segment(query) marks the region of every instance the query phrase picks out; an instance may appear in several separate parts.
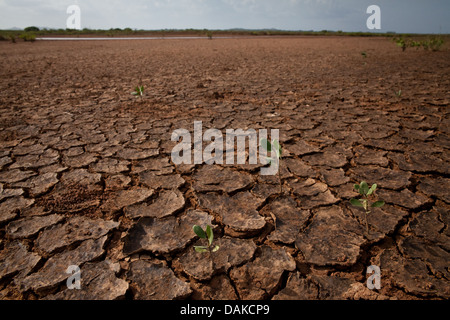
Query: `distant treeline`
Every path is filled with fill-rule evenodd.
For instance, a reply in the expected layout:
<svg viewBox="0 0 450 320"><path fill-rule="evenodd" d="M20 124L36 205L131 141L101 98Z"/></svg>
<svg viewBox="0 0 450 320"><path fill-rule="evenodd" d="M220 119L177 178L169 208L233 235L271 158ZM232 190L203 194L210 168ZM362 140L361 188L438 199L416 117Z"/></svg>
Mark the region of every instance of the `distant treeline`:
<svg viewBox="0 0 450 320"><path fill-rule="evenodd" d="M128 28L94 29L85 28L81 30L71 29L48 29L31 26L21 30L0 30L0 40L11 40L17 38L21 38L25 40L33 40L37 37L44 36L63 36L67 35L74 36L82 35L105 36L111 37L118 36L159 36L161 37L179 35L187 35L211 37L219 35L230 36L236 35L257 36L349 36L370 37L377 36L388 37L401 36L405 37L412 36L419 36L414 34L398 34L394 32L376 33L378 32L352 32L324 30L320 31L297 31L270 29L260 29L256 30L242 29L215 30L205 29L172 29L150 30L141 30Z"/></svg>

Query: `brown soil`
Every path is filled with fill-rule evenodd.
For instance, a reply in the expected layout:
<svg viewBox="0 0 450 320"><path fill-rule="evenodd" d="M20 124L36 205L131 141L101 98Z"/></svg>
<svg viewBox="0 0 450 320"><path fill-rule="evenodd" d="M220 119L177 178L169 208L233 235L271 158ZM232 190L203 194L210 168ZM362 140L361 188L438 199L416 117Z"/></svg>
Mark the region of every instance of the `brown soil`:
<svg viewBox="0 0 450 320"><path fill-rule="evenodd" d="M92 41L37 41L33 43L0 43L0 236L0 299L64 298L65 281L45 284L45 290L35 287L30 279L49 280L46 266L39 256L38 240L67 223L75 216L121 222L115 231L106 227L97 233L69 234L57 250L46 254L55 259L107 234L103 253L78 263L94 273L106 267L98 262L107 258L121 266L104 281L122 281L126 291L105 295L90 287L84 298L201 299L444 299L450 298L449 248L449 123L450 53L448 46L438 52L410 49L403 53L390 39L346 37L258 37L235 39ZM278 176L261 177L258 168L249 165L175 166L169 159L173 145L169 138L175 129L185 128L193 132L193 122L202 120L204 129L279 129L284 156L281 174L284 194L279 194ZM194 235L189 230L192 216L205 218L204 213L211 217L218 237L225 247L219 249L212 268L198 269L194 260L208 261L208 255L193 254ZM369 216L370 233L366 235L364 213L349 205L353 184L362 180L379 184L377 196L387 203ZM366 268L373 264L381 267L381 290L366 289ZM139 275L151 272L155 283L162 277L174 283L172 292L164 285L140 283ZM54 214L65 217L55 224L29 218ZM36 231L16 236L12 227L19 222ZM137 85L145 86L144 99L136 99L130 94ZM157 228L179 230L179 237L158 233ZM180 206L164 199L178 199L178 189L186 202ZM130 218L131 212L146 212L146 218ZM240 247L245 254L235 256ZM154 246L162 238L161 248Z"/></svg>

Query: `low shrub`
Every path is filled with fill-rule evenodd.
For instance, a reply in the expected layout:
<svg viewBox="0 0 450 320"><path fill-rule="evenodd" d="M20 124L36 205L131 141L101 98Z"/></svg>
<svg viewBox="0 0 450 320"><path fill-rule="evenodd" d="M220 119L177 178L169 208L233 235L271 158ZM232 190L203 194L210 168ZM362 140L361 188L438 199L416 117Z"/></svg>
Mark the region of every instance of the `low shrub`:
<svg viewBox="0 0 450 320"><path fill-rule="evenodd" d="M405 38L403 36L399 37L394 37L393 40L398 46L402 48L402 52L403 51L410 47L414 47L418 48L422 47L424 50L439 51L441 47L444 43L444 40L440 37L438 36L426 39L427 40L417 41L409 38Z"/></svg>
<svg viewBox="0 0 450 320"><path fill-rule="evenodd" d="M27 41L34 42L36 39L36 35L31 33L24 33L19 35L19 38L25 41Z"/></svg>

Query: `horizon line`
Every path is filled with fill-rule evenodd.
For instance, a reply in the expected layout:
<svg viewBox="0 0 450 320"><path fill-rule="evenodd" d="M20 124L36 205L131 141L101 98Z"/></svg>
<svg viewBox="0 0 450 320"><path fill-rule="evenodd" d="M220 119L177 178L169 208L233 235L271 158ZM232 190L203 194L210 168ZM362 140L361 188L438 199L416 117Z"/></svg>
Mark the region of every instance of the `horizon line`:
<svg viewBox="0 0 450 320"><path fill-rule="evenodd" d="M333 30L324 29L322 30L287 29L267 28L240 28L238 27L222 29L194 28L174 28L152 29L142 29L126 27L124 28L99 28L101 29L91 28L76 29L60 28L36 27L40 30L32 32L36 32L54 31L59 32L71 32L78 33L94 31L101 31L106 32L110 31L123 32L197 32L255 32L300 33L314 33L359 34L375 35L386 34L396 34L403 35L407 34L414 35L450 35L449 33L427 33L407 32L385 31L375 30L377 31L355 31ZM15 27L4 29L0 29L0 31L23 31L27 28L36 26L28 26L30 27L20 28Z"/></svg>

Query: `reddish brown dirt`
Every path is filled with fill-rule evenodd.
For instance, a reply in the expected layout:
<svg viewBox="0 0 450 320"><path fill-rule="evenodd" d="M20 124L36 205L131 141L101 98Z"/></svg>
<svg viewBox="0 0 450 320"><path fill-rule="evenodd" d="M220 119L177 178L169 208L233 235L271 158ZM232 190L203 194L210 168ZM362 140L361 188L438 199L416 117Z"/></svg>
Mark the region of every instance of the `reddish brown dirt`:
<svg viewBox="0 0 450 320"><path fill-rule="evenodd" d="M437 52L409 49L404 53L390 39L346 37L257 37L237 39L94 41L16 43L0 42L0 299L66 298L205 299L446 299L450 298L449 248L449 124L450 52L448 46ZM254 166L223 165L174 166L170 160L172 131L181 127L193 131L193 122L201 120L205 129L279 129L284 155L281 174L284 194L279 195L278 177L262 177ZM78 292L65 290L65 275L53 281L51 270L64 274L66 261L74 261L95 278L106 258L117 265L103 279L102 289L114 284L115 290L97 292L94 285ZM192 210L198 210L196 218L211 217L222 246L212 267L197 268L199 258L205 266L209 255L193 254ZM353 184L362 180L379 184L377 196L387 203L369 216L370 234L365 231L364 213L349 206ZM366 289L366 267L377 264L381 270L381 290ZM94 255L77 259L77 249L92 245ZM139 83L145 87L144 99L135 99L130 93ZM54 250L44 244L54 237ZM180 232L174 235L160 232L168 229ZM103 227L103 220L120 223ZM171 282L171 287L160 283L161 278ZM100 240L100 249L90 242Z"/></svg>

